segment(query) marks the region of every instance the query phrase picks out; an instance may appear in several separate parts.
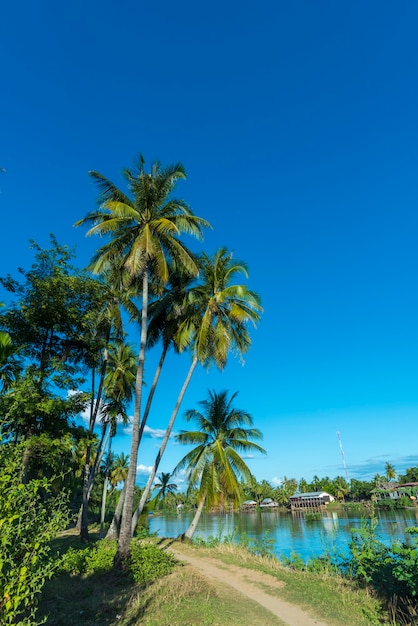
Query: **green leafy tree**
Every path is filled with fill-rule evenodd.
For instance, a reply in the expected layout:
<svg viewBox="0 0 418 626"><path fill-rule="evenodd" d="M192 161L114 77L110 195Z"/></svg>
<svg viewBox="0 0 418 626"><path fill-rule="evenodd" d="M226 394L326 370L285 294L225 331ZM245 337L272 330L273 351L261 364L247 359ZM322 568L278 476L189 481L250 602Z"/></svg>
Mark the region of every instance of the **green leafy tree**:
<svg viewBox="0 0 418 626"><path fill-rule="evenodd" d="M265 453L264 449L252 440L262 438L260 431L252 427L253 421L249 413L232 405L237 395L233 394L229 400L227 390L219 393L209 391L208 399L200 402L202 413L194 408L185 412L186 421L195 421L199 429L195 431L183 431L175 437L179 443L196 446L178 463L175 472L186 467L189 471L189 491L199 486L199 502L194 519L185 534L185 538L192 538L204 507L223 506L230 500L236 505L240 503L243 494L240 480L251 481L253 475L239 453L258 452Z"/></svg>
<svg viewBox="0 0 418 626"><path fill-rule="evenodd" d="M360 481L355 479L351 479L350 484L350 497L354 500L366 500L370 499L372 490L374 486L372 482L364 481Z"/></svg>
<svg viewBox="0 0 418 626"><path fill-rule="evenodd" d="M18 358L16 347L13 343L10 333L0 330L0 393L6 393L12 386L21 368ZM0 307L5 306L1 302Z"/></svg>
<svg viewBox="0 0 418 626"><path fill-rule="evenodd" d="M150 172L146 172L144 158L140 156L134 168L123 171L131 196L126 195L110 181L98 172L91 172L100 192L98 209L90 213L75 225L93 224L87 235L99 234L109 237L109 241L96 252L90 268L96 273L104 272L116 264L127 269L133 277L142 281L141 296L142 301L140 343L137 373L129 473L127 478L116 562L121 565L130 552L132 516L140 430L141 406L147 336L147 323L150 280L156 275L163 286L169 279L169 259L175 260L178 267L190 274L197 274L197 267L192 255L179 238L184 232L202 238L202 229L210 224L195 215L185 201L171 196L177 181L186 177L184 168L180 163L163 168L159 162L152 163Z"/></svg>
<svg viewBox="0 0 418 626"><path fill-rule="evenodd" d="M405 473L403 475L399 475L398 478L399 482L403 483L412 482L418 482L418 467L412 467L407 469Z"/></svg>
<svg viewBox="0 0 418 626"><path fill-rule="evenodd" d="M100 309L104 295L103 285L76 269L71 263L74 253L64 246L60 246L51 235L51 248L45 251L32 241L36 260L29 271L19 270L24 280L18 281L9 276L0 279L0 283L11 295L12 301L0 317L0 326L9 334L25 365L24 371L14 383L12 389L0 398L1 434L16 441L26 441L24 457L24 481L30 474L30 464L33 438L45 434L54 440L69 433L78 438L79 432L72 420L86 405L87 395L80 393L70 393L82 384L84 377L84 370L91 358L93 348L88 330L92 320ZM48 437L41 439L46 446Z"/></svg>

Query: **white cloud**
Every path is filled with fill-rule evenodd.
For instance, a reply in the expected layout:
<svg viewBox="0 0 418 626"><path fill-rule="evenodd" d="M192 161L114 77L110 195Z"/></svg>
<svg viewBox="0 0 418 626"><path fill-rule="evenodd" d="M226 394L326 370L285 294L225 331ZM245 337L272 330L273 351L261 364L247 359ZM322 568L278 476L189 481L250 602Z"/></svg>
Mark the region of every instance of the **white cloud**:
<svg viewBox="0 0 418 626"><path fill-rule="evenodd" d="M277 477L273 477L273 479L271 481L272 484L276 486L280 486L282 483L282 479Z"/></svg>
<svg viewBox="0 0 418 626"><path fill-rule="evenodd" d="M149 475L151 472L153 468L153 466L146 466L142 464L138 464L140 465L137 465L137 473Z"/></svg>
<svg viewBox="0 0 418 626"><path fill-rule="evenodd" d="M165 429L155 429L150 427L146 425L144 428L143 436L153 439L162 439L165 437L166 431ZM128 426L124 427L123 432L128 435L132 433L132 423ZM170 438L174 437L174 433L171 433Z"/></svg>

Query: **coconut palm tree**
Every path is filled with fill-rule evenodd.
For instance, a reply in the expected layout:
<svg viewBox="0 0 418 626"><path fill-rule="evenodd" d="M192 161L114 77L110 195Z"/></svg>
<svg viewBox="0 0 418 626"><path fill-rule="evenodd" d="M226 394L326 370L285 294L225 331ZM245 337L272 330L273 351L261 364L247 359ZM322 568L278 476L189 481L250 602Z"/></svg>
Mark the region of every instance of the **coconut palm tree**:
<svg viewBox="0 0 418 626"><path fill-rule="evenodd" d="M204 507L223 506L230 500L237 506L242 498L242 487L240 480L250 482L252 478L251 472L239 453L255 451L265 453L265 449L251 440L263 438L260 431L252 427L253 421L249 413L232 405L238 393L234 393L228 400L228 391L218 393L209 391L207 399L200 402L202 413L196 409L187 410L185 414L186 421L195 421L198 427L197 431L183 431L175 437L177 442L196 446L179 463L174 471L187 468L189 472L189 491L199 486L199 501L195 516L184 536L191 539L196 529L199 519Z"/></svg>
<svg viewBox="0 0 418 626"><path fill-rule="evenodd" d="M199 362L205 367L214 362L221 371L226 365L229 351L238 354L240 358L249 349L251 342L247 322L251 322L254 326L259 321L262 310L259 295L245 285L235 283L236 276L241 274L248 279L248 269L244 262L235 260L226 248L221 248L211 257L203 253L199 258L199 282L185 293L183 318L175 335L176 344L179 351L189 350L191 355L191 363L167 427L166 432L138 506L133 516L131 532L133 533L149 496L155 476L169 439L184 396L193 374Z"/></svg>
<svg viewBox="0 0 418 626"><path fill-rule="evenodd" d="M154 484L154 488L158 490L154 500L159 501L157 500L163 501L168 493L174 494L177 489L177 484L169 482L172 477L172 473L166 473L162 472L158 478L160 481Z"/></svg>
<svg viewBox="0 0 418 626"><path fill-rule="evenodd" d="M341 476L337 476L333 481L332 485L334 494L338 501L344 501L345 496L349 493L350 489L348 484L346 480Z"/></svg>
<svg viewBox="0 0 418 626"><path fill-rule="evenodd" d="M395 468L390 462L386 462L385 465L385 476L388 482L389 482L396 479L397 474Z"/></svg>
<svg viewBox="0 0 418 626"><path fill-rule="evenodd" d="M94 462L90 464L91 445L87 445L83 490L83 496L81 514L79 519L80 535L83 540L88 540L88 505L94 482L98 473L103 457L107 442L109 441L108 455L111 453L111 440L116 433L117 421L128 424L127 405L132 399L135 387L136 359L132 345L119 340L110 345L104 350L105 354L104 360L106 365L102 373L102 378L99 388L100 407L98 411L102 425L102 431ZM97 418L90 413L90 427L89 432L91 436Z"/></svg>
<svg viewBox="0 0 418 626"><path fill-rule="evenodd" d="M132 277L142 281L141 296L142 300L140 340L135 397L129 473L127 479L118 547L115 563L121 565L130 552L131 526L138 451L142 393L147 337L147 325L149 286L152 276L157 276L163 286L169 279L169 259L175 259L177 266L192 275L197 273L198 269L192 255L180 240L180 236L185 233L201 238L203 229L210 225L207 221L195 216L184 200L173 198L172 193L177 181L186 177L184 167L179 163L163 168L158 161L152 164L150 172L146 172L144 159L141 154L133 170L125 169L123 174L128 184L130 196L122 192L113 183L98 172L90 172L100 190L99 207L77 223L76 226L87 223L93 224L87 234L107 235L111 239L95 253L90 267L95 274L105 271L115 262L128 270Z"/></svg>
<svg viewBox="0 0 418 626"><path fill-rule="evenodd" d="M129 456L122 453L121 454L114 456L112 464L109 475L110 477L110 483L112 486L112 488L116 488L119 483L124 483L127 477L129 468Z"/></svg>

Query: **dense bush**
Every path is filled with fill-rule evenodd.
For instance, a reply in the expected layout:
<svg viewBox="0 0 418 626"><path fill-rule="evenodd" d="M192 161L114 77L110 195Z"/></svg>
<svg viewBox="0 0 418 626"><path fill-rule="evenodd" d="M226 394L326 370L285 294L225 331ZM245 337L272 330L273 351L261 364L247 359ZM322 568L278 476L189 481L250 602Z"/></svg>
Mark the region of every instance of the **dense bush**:
<svg viewBox="0 0 418 626"><path fill-rule="evenodd" d="M30 626L38 624L36 620L37 605L40 593L46 580L51 577L56 566L54 560L50 558L50 542L68 523L68 508L65 495L51 496L51 480L33 480L26 484L21 483L22 459L22 447L9 444L0 444L0 623L18 626Z"/></svg>
<svg viewBox="0 0 418 626"><path fill-rule="evenodd" d="M372 586L392 611L395 617L404 621L396 623L414 624L418 623L418 578L416 574L418 570L418 528L411 528L407 529L412 538L410 543L403 543L397 542L387 547L375 537L376 521L371 519L369 524L363 524L361 528L353 531L353 536L350 545L350 557L344 566L346 572L361 583Z"/></svg>
<svg viewBox="0 0 418 626"><path fill-rule="evenodd" d="M140 583L147 583L171 573L177 562L172 556L165 551L151 544L146 545L139 542L133 542L131 545L131 551L130 570L133 580Z"/></svg>
<svg viewBox="0 0 418 626"><path fill-rule="evenodd" d="M60 571L76 575L87 575L107 572L112 569L117 547L116 542L102 541L78 549L70 548L62 557L60 563ZM171 555L151 544L147 544L135 539L131 542L131 558L128 565L128 569L132 578L136 582L147 583L171 573L177 561Z"/></svg>

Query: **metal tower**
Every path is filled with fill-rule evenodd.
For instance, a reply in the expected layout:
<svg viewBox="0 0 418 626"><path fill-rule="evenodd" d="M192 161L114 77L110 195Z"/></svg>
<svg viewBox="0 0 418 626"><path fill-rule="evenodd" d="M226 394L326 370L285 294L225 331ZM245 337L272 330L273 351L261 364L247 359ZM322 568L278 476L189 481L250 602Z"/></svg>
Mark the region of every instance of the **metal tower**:
<svg viewBox="0 0 418 626"><path fill-rule="evenodd" d="M337 436L339 443L339 445L343 462L344 472L345 470L345 476L347 483L349 482L348 475L347 467L346 465L345 456L343 448L342 443L339 432L337 432Z"/></svg>

